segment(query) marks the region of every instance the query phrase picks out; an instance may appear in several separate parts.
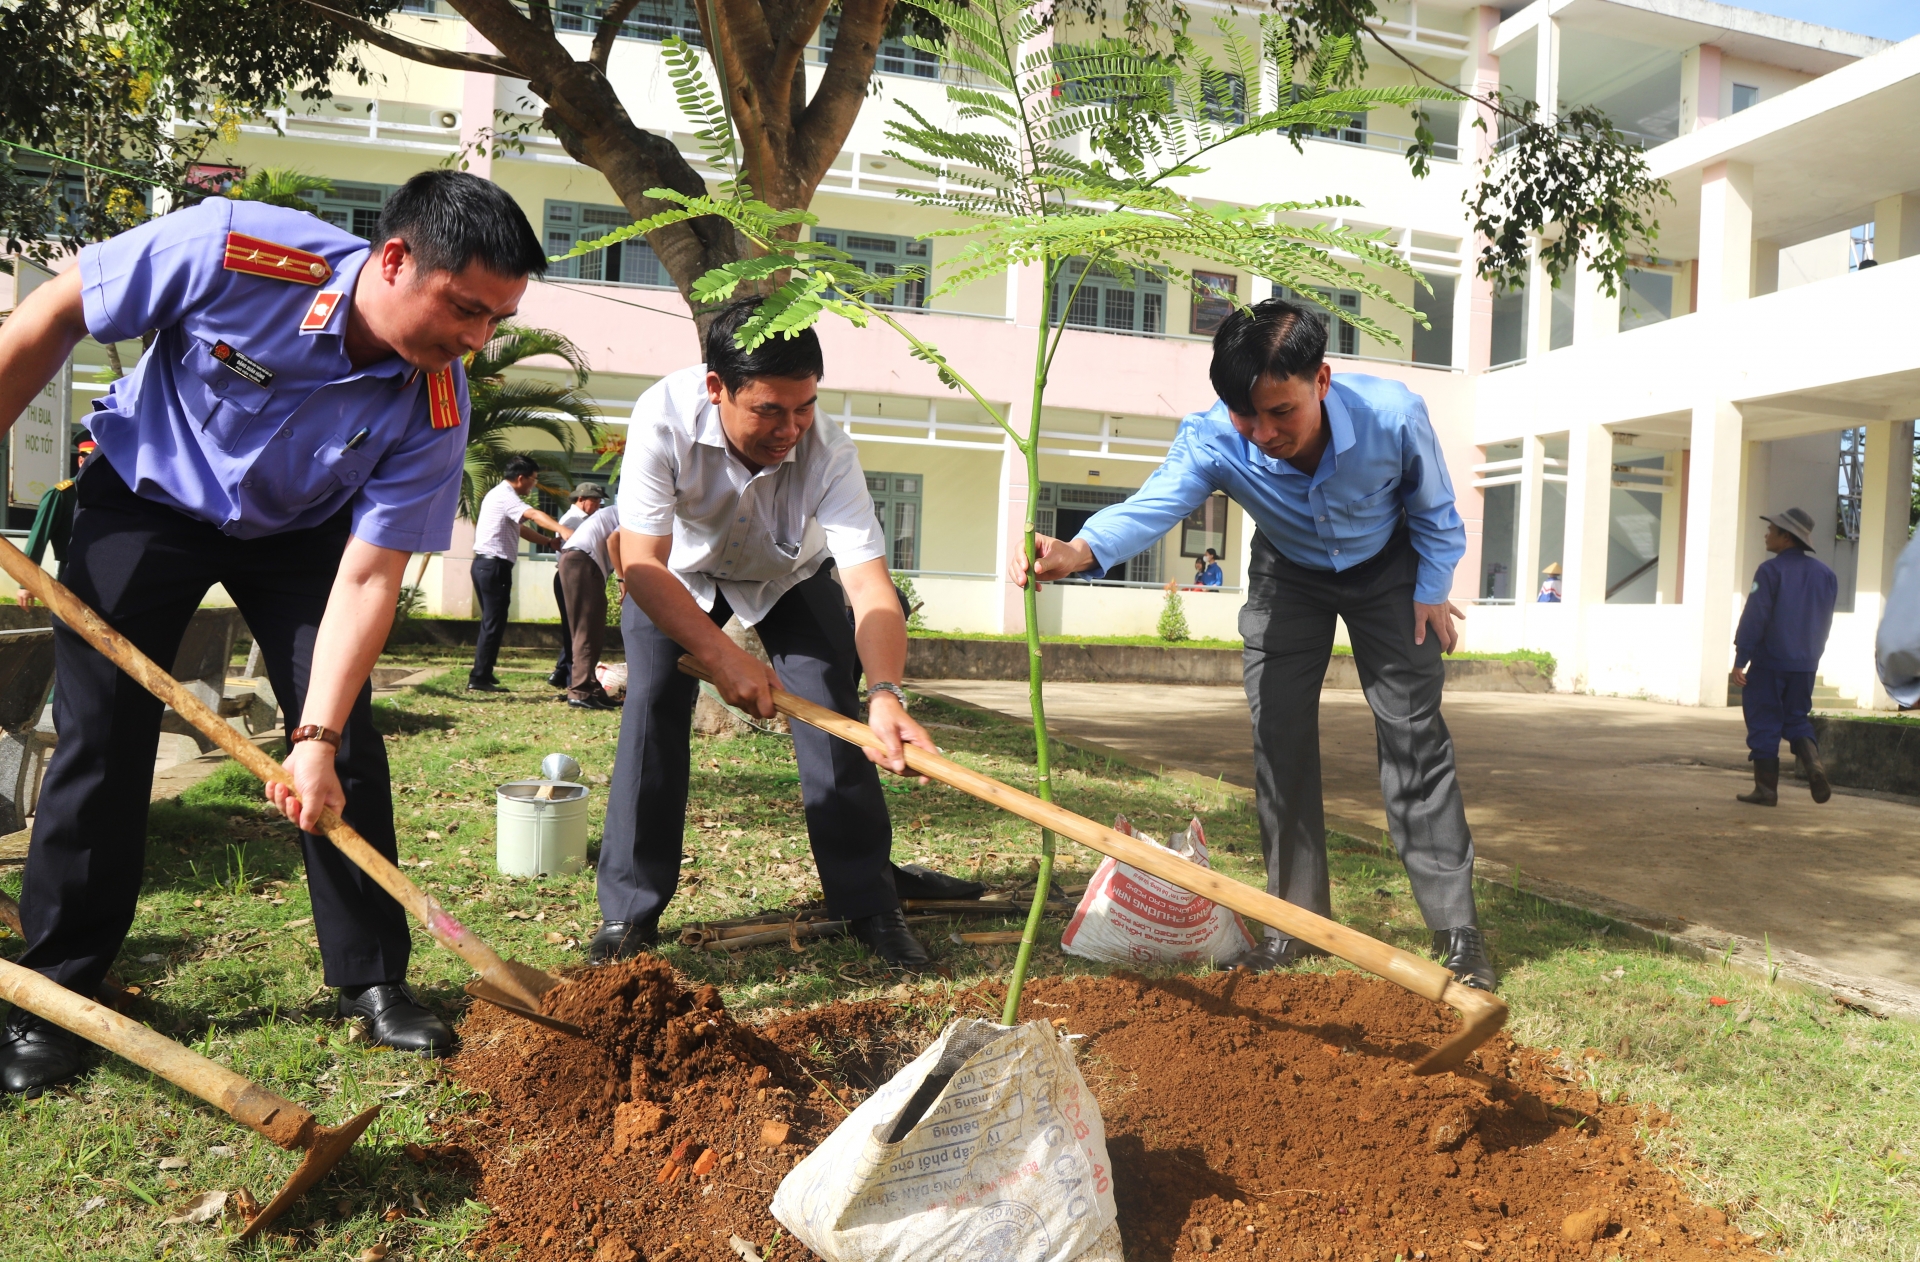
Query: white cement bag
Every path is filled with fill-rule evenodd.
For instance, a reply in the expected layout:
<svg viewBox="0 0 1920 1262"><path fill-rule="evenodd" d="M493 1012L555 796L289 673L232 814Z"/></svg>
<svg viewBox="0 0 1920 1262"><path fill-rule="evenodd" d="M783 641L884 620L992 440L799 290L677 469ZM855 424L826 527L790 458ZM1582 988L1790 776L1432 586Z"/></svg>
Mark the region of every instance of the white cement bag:
<svg viewBox="0 0 1920 1262"><path fill-rule="evenodd" d="M776 1219L825 1262L1123 1262L1102 1119L1065 1041L1042 1020L1011 1028L986 1020L957 1020L935 1043L863 1103L781 1182L770 1208Z"/></svg>
<svg viewBox="0 0 1920 1262"><path fill-rule="evenodd" d="M627 667L625 663L609 663L603 662L596 665L595 672L596 678L605 694L611 699L618 700L623 699L627 685Z"/></svg>
<svg viewBox="0 0 1920 1262"><path fill-rule="evenodd" d="M1126 964L1226 961L1254 945L1238 917L1228 909L1109 857L1101 862L1062 937L1062 951L1082 958ZM1202 827L1196 817L1172 845L1171 852L1203 868L1210 867ZM1115 830L1157 847L1155 839L1136 831L1123 815L1115 819Z"/></svg>

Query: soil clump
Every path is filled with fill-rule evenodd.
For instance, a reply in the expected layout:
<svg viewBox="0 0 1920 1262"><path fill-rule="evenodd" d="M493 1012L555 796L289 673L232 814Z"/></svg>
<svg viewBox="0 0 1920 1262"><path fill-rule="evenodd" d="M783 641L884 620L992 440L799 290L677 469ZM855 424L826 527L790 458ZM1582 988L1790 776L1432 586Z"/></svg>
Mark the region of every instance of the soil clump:
<svg viewBox="0 0 1920 1262"><path fill-rule="evenodd" d="M791 1016L758 1030L737 1024L711 985L685 990L657 957L646 956L577 973L545 997L544 1009L587 1030L584 1041L538 1027L483 1004L473 1006L462 1025L462 1048L447 1066L459 1086L490 1098L477 1114L448 1124L438 1154L477 1166L477 1193L494 1212L470 1248L485 1254L513 1245L527 1258L590 1258L597 1262L739 1262L728 1241L735 1235L758 1246L765 1262L787 1262L812 1256L778 1228L767 1209L780 1179L835 1126L866 1092L827 1084L791 1052L830 1045L841 1078L876 1086L906 1062L885 1037L900 1013L887 1004L837 1005Z"/></svg>
<svg viewBox="0 0 1920 1262"><path fill-rule="evenodd" d="M1354 974L1236 975L1035 979L1027 987L1024 1014L1084 1037L1081 1067L1105 1118L1123 1238L1129 1262L1249 1258L1331 1262L1561 1262L1620 1259L1683 1262L1763 1257L1720 1211L1691 1202L1675 1179L1646 1159L1636 1133L1667 1124L1665 1115L1583 1091L1542 1053L1497 1035L1460 1074L1415 1078L1411 1065L1454 1029L1451 1014L1386 983ZM778 1181L864 1098L932 1039L924 1016L883 1000L829 1005L750 1026L735 1022L712 987L685 990L662 961L647 957L578 974L546 997L549 1010L588 1029L588 1040L570 1039L476 1004L449 1074L490 1101L477 1114L446 1124L442 1153L472 1161L491 1219L468 1249L600 1262L736 1262L731 1237L753 1244L768 1262L796 1262L810 1256L767 1213ZM951 996L959 1015L998 1015L997 986Z"/></svg>

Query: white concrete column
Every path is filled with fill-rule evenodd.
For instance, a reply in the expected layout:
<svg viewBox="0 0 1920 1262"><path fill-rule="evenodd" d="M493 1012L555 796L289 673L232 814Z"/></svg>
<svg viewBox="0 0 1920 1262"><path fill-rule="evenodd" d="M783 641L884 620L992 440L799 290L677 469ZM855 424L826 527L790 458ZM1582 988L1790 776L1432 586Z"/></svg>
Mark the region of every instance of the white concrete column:
<svg viewBox="0 0 1920 1262"><path fill-rule="evenodd" d="M1551 348L1552 315L1554 291L1546 269L1542 263L1537 244L1531 252L1528 283L1525 295L1526 335L1526 359L1536 360L1548 354Z"/></svg>
<svg viewBox="0 0 1920 1262"><path fill-rule="evenodd" d="M1724 708L1727 700L1727 677L1732 661L1732 637L1736 621L1736 595L1747 587L1737 573L1742 502L1743 418L1737 406L1725 400L1707 400L1695 405L1692 416L1684 579L1681 602L1689 609L1686 679L1693 695L1681 695L1681 702Z"/></svg>
<svg viewBox="0 0 1920 1262"><path fill-rule="evenodd" d="M1779 502L1776 492L1773 460L1775 444L1767 441L1743 441L1740 470L1740 502L1737 514L1736 548L1733 569L1737 604L1742 606L1754 572L1769 556L1765 548L1766 524L1760 520L1762 516L1786 505ZM1837 486L1837 469L1834 481Z"/></svg>
<svg viewBox="0 0 1920 1262"><path fill-rule="evenodd" d="M1906 193L1878 200L1874 205L1874 254L1876 262L1883 264L1920 254L1920 194Z"/></svg>
<svg viewBox="0 0 1920 1262"><path fill-rule="evenodd" d="M1027 469L1024 458L1009 438L1003 438L1001 465L997 482L998 510L996 516L996 571L1002 575L1025 530L1028 489ZM1000 615L1000 632L1010 634L1020 634L1025 627L1022 591L1003 577L998 581L1002 596ZM1008 419L1017 429L1024 429L1024 404L1015 404Z"/></svg>
<svg viewBox="0 0 1920 1262"><path fill-rule="evenodd" d="M1588 344L1597 339L1616 335L1619 331L1621 300L1620 293L1607 294L1601 284L1598 273L1584 259L1578 264L1574 276L1563 282L1574 285L1574 345Z"/></svg>
<svg viewBox="0 0 1920 1262"><path fill-rule="evenodd" d="M1479 276L1473 262L1486 239L1475 235L1465 241L1465 265L1456 292L1456 333L1454 365L1470 374L1486 371L1490 364L1493 294L1492 283ZM1475 96L1485 98L1500 88L1499 58L1490 52L1494 35L1502 19L1499 7L1482 5L1473 15L1474 55L1471 66L1463 66L1463 72L1470 71L1470 85ZM1474 105L1461 111L1461 151L1463 158L1471 152L1482 165L1490 158L1498 131L1498 116L1486 107ZM1476 118L1485 125L1473 127Z"/></svg>
<svg viewBox="0 0 1920 1262"><path fill-rule="evenodd" d="M1560 49L1560 26L1550 15L1551 5L1541 5L1538 35L1535 45L1535 87L1541 120L1550 121L1558 113L1558 65Z"/></svg>
<svg viewBox="0 0 1920 1262"><path fill-rule="evenodd" d="M1683 498L1680 485L1684 467L1683 452L1669 451L1664 454L1662 467L1667 486L1663 489L1661 504L1661 527L1656 578L1656 603L1667 605L1678 603L1681 550L1683 546Z"/></svg>
<svg viewBox="0 0 1920 1262"><path fill-rule="evenodd" d="M1897 558L1908 542L1914 424L1910 422L1880 422L1866 426L1860 537L1854 616L1877 628L1884 612ZM1862 696L1861 701L1875 709L1896 708L1877 679L1877 671L1868 671L1873 677L1871 701Z"/></svg>
<svg viewBox="0 0 1920 1262"><path fill-rule="evenodd" d="M1568 670L1576 692L1593 688L1591 664L1596 611L1604 605L1611 503L1612 435L1604 426L1579 424L1569 427L1567 492L1563 563L1563 601L1573 616L1573 660Z"/></svg>
<svg viewBox="0 0 1920 1262"><path fill-rule="evenodd" d="M1689 49L1683 56L1681 76L1681 94L1679 135L1687 135L1717 120L1720 116L1721 78L1721 51L1717 46L1708 44Z"/></svg>
<svg viewBox="0 0 1920 1262"><path fill-rule="evenodd" d="M1752 294L1756 297L1777 292L1779 288L1780 245L1776 239L1762 238L1754 240L1751 264Z"/></svg>
<svg viewBox="0 0 1920 1262"><path fill-rule="evenodd" d="M1517 602L1524 605L1537 600L1540 584L1540 545L1545 444L1538 435L1527 435L1522 440L1521 479L1517 486L1515 521L1514 528L1516 533L1514 593Z"/></svg>
<svg viewBox="0 0 1920 1262"><path fill-rule="evenodd" d="M1749 298L1753 291L1752 166L1746 163L1716 162L1704 168L1702 178L1698 268L1698 310L1707 311Z"/></svg>
<svg viewBox="0 0 1920 1262"><path fill-rule="evenodd" d="M460 75L462 87L461 139L467 171L484 179L491 179L491 129L493 125L497 86L502 81L495 75L464 70ZM465 28L465 51L491 56L497 51L471 24L463 24ZM484 154L478 146L483 141L488 147Z"/></svg>

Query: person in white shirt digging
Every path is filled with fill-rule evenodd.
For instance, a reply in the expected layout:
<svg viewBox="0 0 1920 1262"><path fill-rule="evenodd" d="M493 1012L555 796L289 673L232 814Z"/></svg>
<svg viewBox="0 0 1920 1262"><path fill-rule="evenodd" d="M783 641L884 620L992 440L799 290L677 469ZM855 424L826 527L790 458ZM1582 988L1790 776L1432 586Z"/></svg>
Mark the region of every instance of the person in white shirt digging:
<svg viewBox="0 0 1920 1262"><path fill-rule="evenodd" d="M683 652L699 660L727 702L761 718L773 717L771 690L777 687L858 718L863 668L870 726L887 748L872 755L802 723L792 731L811 846L831 915L848 920L852 934L893 967L922 969L930 958L904 921L901 897L977 897L979 887L931 872L891 867L891 826L875 763L904 774L903 744L935 749L925 731L907 715L900 685L907 648L905 617L887 566L886 545L853 442L830 423L816 423L817 391L825 366L812 330L743 350L735 337L760 302L751 297L722 308L706 333L707 362L664 377L635 404L617 495L619 551L628 594L621 611L628 679L597 880L603 925L587 948L594 964L631 956L657 942L661 913L677 888L689 777L689 740L697 683L676 668ZM772 658L772 669L734 644L721 629L733 615L756 630Z"/></svg>

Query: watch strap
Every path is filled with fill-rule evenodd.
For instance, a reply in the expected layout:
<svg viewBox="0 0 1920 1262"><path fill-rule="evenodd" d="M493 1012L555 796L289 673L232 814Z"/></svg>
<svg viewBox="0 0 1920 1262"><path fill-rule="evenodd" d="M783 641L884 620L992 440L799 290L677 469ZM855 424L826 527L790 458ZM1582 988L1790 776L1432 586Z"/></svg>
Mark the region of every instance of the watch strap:
<svg viewBox="0 0 1920 1262"><path fill-rule="evenodd" d="M307 724L294 729L289 738L290 744L295 745L310 740L315 740L338 747L342 740L342 733L317 724Z"/></svg>
<svg viewBox="0 0 1920 1262"><path fill-rule="evenodd" d="M887 681L881 681L870 684L866 691L866 696L870 701L874 694L883 692L891 695L900 703L903 708L907 708L907 698L899 684Z"/></svg>

